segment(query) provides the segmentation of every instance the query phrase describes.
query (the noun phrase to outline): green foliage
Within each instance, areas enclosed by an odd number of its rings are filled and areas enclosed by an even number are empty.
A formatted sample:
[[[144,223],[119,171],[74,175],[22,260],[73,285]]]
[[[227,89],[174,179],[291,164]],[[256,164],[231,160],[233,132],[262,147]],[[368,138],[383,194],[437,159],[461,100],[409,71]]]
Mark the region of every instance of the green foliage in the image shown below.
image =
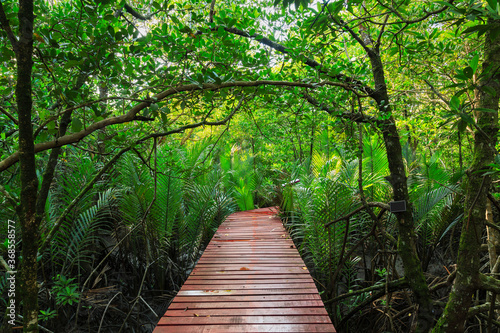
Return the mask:
[[[80,295],[78,291],[78,284],[73,282],[76,278],[68,278],[63,275],[58,274],[57,276],[53,278],[54,282],[54,286],[52,288],[52,292],[55,296],[57,306],[58,305],[63,306],[67,304],[70,305],[79,301]],[[42,312],[42,314],[46,320],[54,317],[50,309],[45,313]]]
[[[208,1],[133,2],[128,3],[151,20],[140,21],[125,11],[117,12],[126,1],[61,1],[35,1],[34,56],[32,83],[33,108],[30,116],[37,148],[48,146],[61,135],[65,116],[69,114],[67,135],[88,131],[62,148],[43,214],[40,235],[42,243],[53,228],[60,228],[41,255],[39,276],[42,311],[40,317],[55,332],[69,329],[62,323],[74,322],[67,310],[80,304],[88,310],[87,324],[101,319],[103,299],[117,312],[129,313],[129,302],[141,290],[152,299],[158,289],[169,294],[179,288],[219,224],[230,212],[280,204],[285,222],[327,298],[377,281],[390,281],[401,275],[397,269],[394,239],[398,238],[395,216],[373,207],[373,214],[380,215],[374,234],[358,249],[353,248],[374,226],[373,216],[364,210],[325,229],[324,225],[362,206],[358,178],[356,117],[363,117],[362,191],[368,202],[389,203],[393,194],[387,177],[391,172],[383,140],[389,123],[395,125],[402,143],[419,255],[425,269],[433,264],[434,254],[449,239],[448,262],[453,262],[454,230],[463,218],[461,179],[472,159],[478,113],[495,113],[495,108],[478,108],[477,95],[495,96],[495,90],[481,83],[496,72],[483,63],[485,36],[492,42],[500,37],[500,6],[498,1],[395,1],[389,8],[380,2],[287,0],[215,2],[212,14]],[[2,23],[0,50],[0,153],[2,162],[15,158],[20,146],[16,90],[18,60]],[[20,167],[15,164],[1,172],[0,221],[19,220],[15,212],[21,194]],[[89,182],[118,150],[135,146],[112,167],[56,227],[55,222]],[[381,102],[368,55],[379,54],[390,98]],[[182,126],[219,120],[228,115],[242,97],[245,102],[223,131],[207,125],[164,136]],[[284,81],[295,85],[204,89],[210,84],[258,81]],[[19,5],[14,1],[2,1],[7,20],[16,37],[20,30]],[[339,319],[371,296],[364,293],[334,309]],[[48,150],[37,150],[35,167],[40,181],[47,169]],[[142,105],[147,106],[124,124],[102,127]],[[498,156],[488,169],[475,171],[498,179],[500,167]],[[133,312],[130,330],[142,329],[146,315]],[[114,299],[102,289],[115,285],[125,300]],[[154,151],[149,141],[136,141],[154,134],[159,148]],[[0,241],[7,234],[6,223],[0,223]],[[319,102],[318,106],[305,101],[306,93]],[[0,295],[5,296],[4,275],[0,279]],[[194,84],[194,90],[176,90],[187,84]],[[157,93],[172,92],[164,98]],[[18,253],[23,241],[18,237]],[[94,292],[100,297],[86,297]]]
[[[57,311],[49,308],[46,310],[40,310],[40,313],[38,317],[40,321],[44,322],[53,319],[57,316]]]
[[[259,179],[255,171],[255,167],[254,156],[251,156],[249,152],[240,150],[237,146],[233,146],[229,156],[220,155],[220,164],[223,171],[229,175],[225,183],[225,187],[229,189],[234,189],[233,195],[240,210],[242,211],[254,209],[254,194],[258,184],[257,182]]]

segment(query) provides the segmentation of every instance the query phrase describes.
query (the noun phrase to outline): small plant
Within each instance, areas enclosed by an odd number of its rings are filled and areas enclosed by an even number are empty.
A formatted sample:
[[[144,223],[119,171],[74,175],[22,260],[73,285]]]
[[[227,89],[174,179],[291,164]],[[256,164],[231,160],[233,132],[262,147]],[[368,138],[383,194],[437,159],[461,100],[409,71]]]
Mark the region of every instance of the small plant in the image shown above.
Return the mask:
[[[38,319],[43,322],[50,320],[56,317],[57,315],[57,311],[49,308],[46,311],[42,310],[40,310],[40,315],[39,313]]]
[[[71,305],[79,300],[80,295],[78,291],[78,284],[71,282],[75,279],[73,278],[68,279],[63,275],[58,274],[54,279],[54,284],[56,284],[52,287],[52,291],[55,295],[57,305],[64,305],[68,304]]]
[[[388,273],[387,272],[386,268],[379,269],[377,268],[376,267],[375,272],[380,278],[385,279]]]

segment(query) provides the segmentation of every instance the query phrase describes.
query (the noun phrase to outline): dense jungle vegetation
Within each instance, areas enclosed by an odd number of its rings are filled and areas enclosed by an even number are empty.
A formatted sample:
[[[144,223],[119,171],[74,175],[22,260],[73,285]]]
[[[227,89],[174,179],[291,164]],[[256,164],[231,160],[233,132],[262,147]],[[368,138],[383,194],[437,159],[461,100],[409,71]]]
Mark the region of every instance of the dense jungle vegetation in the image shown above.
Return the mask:
[[[497,332],[500,326],[500,159],[497,140],[500,87],[500,2],[496,0],[322,0],[147,0],[1,0],[0,5],[0,255],[0,331],[53,332],[150,332],[189,273],[219,224],[233,211],[278,205],[284,222],[312,274],[338,332]],[[405,202],[405,209],[391,212],[391,201]]]

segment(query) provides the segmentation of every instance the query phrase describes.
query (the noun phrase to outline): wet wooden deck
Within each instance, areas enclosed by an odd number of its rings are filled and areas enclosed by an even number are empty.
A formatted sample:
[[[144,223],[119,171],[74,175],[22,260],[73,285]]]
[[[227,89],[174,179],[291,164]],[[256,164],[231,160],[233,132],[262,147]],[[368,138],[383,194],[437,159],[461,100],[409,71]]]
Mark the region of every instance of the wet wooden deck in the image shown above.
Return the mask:
[[[154,330],[155,333],[168,332],[335,332],[313,281],[292,241],[283,227],[279,218],[273,216],[273,212],[266,208],[232,214],[221,225],[189,277]]]

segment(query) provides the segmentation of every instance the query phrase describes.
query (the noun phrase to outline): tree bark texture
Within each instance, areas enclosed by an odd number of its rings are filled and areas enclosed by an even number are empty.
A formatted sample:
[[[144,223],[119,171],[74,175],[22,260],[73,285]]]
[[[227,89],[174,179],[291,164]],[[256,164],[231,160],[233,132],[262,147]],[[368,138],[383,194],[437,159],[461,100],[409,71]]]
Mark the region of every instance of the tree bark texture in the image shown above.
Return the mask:
[[[418,255],[416,247],[416,238],[411,204],[409,202],[409,197],[407,185],[407,179],[399,134],[393,117],[387,89],[382,61],[379,53],[375,50],[366,51],[370,58],[375,85],[375,89],[372,96],[377,103],[380,113],[386,120],[379,126],[382,132],[388,159],[388,164],[390,172],[388,179],[392,186],[393,190],[393,197],[395,201],[405,200],[407,204],[407,211],[396,213],[398,229],[398,251],[403,262],[405,275],[406,278],[419,306],[418,310],[418,326],[417,331],[422,332],[428,332],[433,323],[432,305],[429,291]]]
[[[433,332],[464,332],[467,314],[472,302],[472,295],[480,285],[480,250],[485,223],[486,205],[488,192],[491,185],[491,176],[485,174],[497,153],[495,147],[497,141],[496,137],[498,130],[498,111],[500,91],[500,37],[492,41],[488,32],[485,37],[485,54],[482,69],[483,73],[479,86],[479,107],[495,110],[494,112],[488,112],[475,110],[474,114],[477,125],[474,135],[474,147],[473,160],[470,168],[467,173],[467,179],[465,185],[466,194],[464,218],[459,246],[457,265],[457,275],[448,301],[445,310]],[[496,27],[500,26],[500,20],[489,20],[488,23]]]
[[[18,110],[19,132],[19,154],[21,189],[19,213],[22,236],[22,259],[20,265],[19,282],[21,298],[23,303],[24,332],[38,332],[38,295],[37,272],[37,254],[39,238],[39,227],[36,220],[36,204],[38,185],[36,170],[32,121],[32,86],[31,81],[33,61],[33,36],[34,8],[32,0],[20,0],[18,16],[19,20],[19,37],[16,54],[17,62],[16,102]]]

